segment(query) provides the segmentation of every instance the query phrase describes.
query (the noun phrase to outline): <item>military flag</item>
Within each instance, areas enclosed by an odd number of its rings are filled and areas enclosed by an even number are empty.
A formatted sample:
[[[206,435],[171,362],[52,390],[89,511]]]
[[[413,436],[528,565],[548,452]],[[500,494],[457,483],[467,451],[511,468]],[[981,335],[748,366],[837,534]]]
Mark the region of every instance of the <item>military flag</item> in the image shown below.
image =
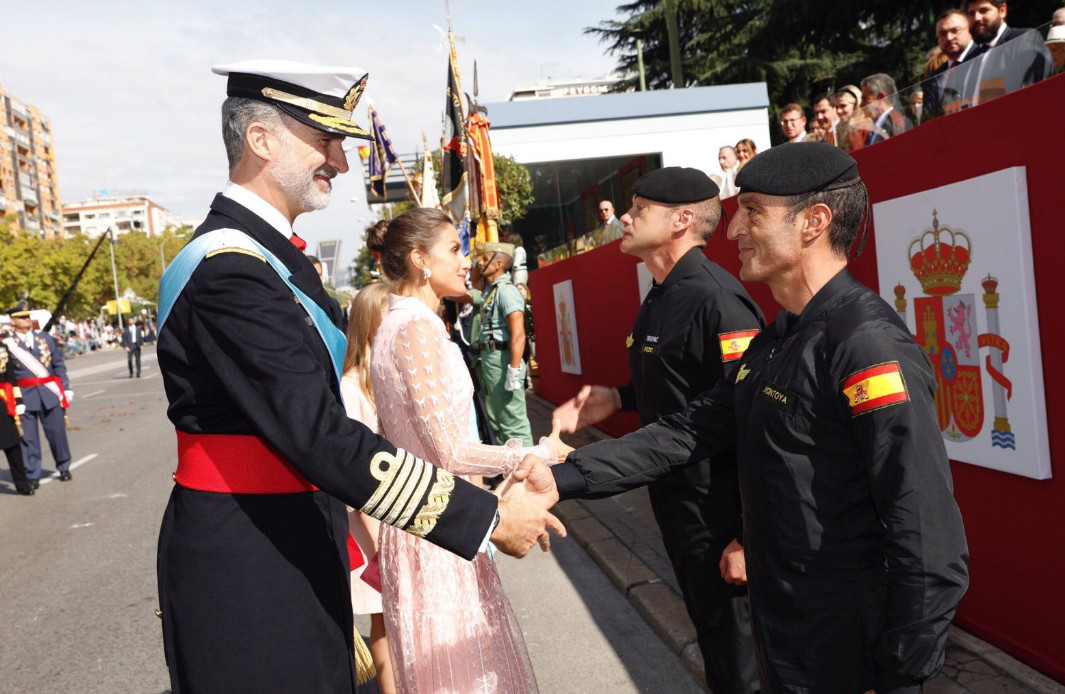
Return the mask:
[[[478,244],[498,242],[497,222],[500,216],[499,202],[492,151],[489,135],[489,121],[480,111],[470,114],[467,124],[468,140],[473,162],[471,180],[471,185],[475,186],[478,205],[474,213],[477,218],[477,231],[476,236]]]
[[[442,200],[443,207],[457,224],[463,220],[467,207],[467,177],[465,161],[467,153],[467,143],[457,60],[453,33],[449,31],[448,37],[450,46],[445,114],[445,129],[442,152],[442,178],[444,194]]]
[[[371,130],[374,141],[369,163],[370,185],[372,192],[382,200],[387,200],[386,181],[387,173],[392,164],[398,161],[398,156],[384,126],[372,104],[368,106],[371,123]]]

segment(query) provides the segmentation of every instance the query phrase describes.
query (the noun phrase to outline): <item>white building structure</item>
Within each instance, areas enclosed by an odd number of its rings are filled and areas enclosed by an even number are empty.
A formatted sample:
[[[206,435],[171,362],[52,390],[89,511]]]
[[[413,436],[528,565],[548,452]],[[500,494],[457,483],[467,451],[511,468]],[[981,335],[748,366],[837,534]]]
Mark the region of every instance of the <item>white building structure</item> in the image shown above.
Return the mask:
[[[606,94],[621,81],[621,77],[611,76],[590,79],[578,78],[566,80],[550,79],[542,79],[531,85],[520,86],[515,88],[508,100],[515,101],[534,99],[548,99]]]
[[[111,228],[119,235],[133,231],[142,231],[151,237],[160,235],[169,227],[180,228],[185,223],[182,218],[144,196],[119,197],[115,196],[104,196],[63,204],[63,235],[68,238],[80,232],[92,237],[98,237]]]
[[[560,98],[530,99],[487,104],[493,151],[516,159],[528,167],[533,179],[535,201],[526,218],[515,224],[513,229],[541,251],[596,229],[598,201],[609,198],[620,216],[631,204],[632,186],[643,173],[666,166],[694,167],[719,177],[718,148],[752,138],[760,152],[770,147],[768,92],[765,82],[744,84]]]

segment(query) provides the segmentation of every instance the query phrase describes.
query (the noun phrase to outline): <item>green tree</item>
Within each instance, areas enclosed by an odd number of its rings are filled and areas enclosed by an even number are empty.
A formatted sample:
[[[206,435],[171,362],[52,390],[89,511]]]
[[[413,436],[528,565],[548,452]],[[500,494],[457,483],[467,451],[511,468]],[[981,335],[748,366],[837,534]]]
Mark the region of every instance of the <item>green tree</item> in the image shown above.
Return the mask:
[[[524,217],[534,201],[531,175],[526,167],[511,157],[493,153],[493,161],[496,173],[497,192],[500,202],[500,214],[499,227],[504,228],[509,227],[513,222]],[[439,172],[442,165],[441,151],[437,149],[431,152],[434,169]],[[436,176],[436,187],[439,196],[443,197],[442,177]]]
[[[511,157],[500,155],[493,155],[493,161],[496,175],[497,189],[500,201],[500,213],[499,228],[508,228],[517,220],[524,218],[534,201],[532,180],[529,170],[523,165]]]
[[[35,306],[53,311],[100,239],[79,234],[69,239],[44,240],[34,233],[22,232],[8,222],[0,223],[0,311],[27,295]],[[156,303],[163,260],[169,263],[191,235],[191,228],[166,229],[162,235],[150,237],[140,232],[132,232],[118,236],[114,249],[120,295],[130,290],[149,305]],[[104,240],[70,297],[64,311],[69,318],[78,319],[96,316],[106,302],[114,299],[114,284],[111,270],[109,241]]]

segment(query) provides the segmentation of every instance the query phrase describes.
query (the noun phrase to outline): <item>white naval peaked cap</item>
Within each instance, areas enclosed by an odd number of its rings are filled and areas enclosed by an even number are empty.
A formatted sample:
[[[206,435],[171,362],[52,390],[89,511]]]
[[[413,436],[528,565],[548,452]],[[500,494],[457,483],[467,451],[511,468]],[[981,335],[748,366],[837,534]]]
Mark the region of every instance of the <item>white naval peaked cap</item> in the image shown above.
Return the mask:
[[[335,134],[371,140],[372,136],[353,121],[354,111],[364,91],[368,75],[365,71],[354,67],[319,66],[293,61],[259,59],[213,66],[211,72],[228,77],[227,96],[258,100],[275,105],[294,118],[314,128]]]

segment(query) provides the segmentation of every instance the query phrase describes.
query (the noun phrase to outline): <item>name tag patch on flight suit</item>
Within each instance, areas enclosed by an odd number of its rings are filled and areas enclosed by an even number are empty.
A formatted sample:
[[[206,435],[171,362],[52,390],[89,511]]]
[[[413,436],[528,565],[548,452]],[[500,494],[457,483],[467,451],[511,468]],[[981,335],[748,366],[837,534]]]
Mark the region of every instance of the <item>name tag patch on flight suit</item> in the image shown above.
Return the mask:
[[[724,333],[718,335],[722,357],[722,361],[729,362],[740,359],[743,355],[752,339],[758,334],[759,330],[749,330]]]
[[[763,379],[759,385],[759,396],[763,399],[783,409],[789,413],[793,412],[797,405],[797,396],[792,392],[778,385],[767,379]]]
[[[909,401],[908,393],[898,361],[892,361],[870,367],[856,373],[844,380],[841,391],[847,398],[853,417],[871,411]]]

